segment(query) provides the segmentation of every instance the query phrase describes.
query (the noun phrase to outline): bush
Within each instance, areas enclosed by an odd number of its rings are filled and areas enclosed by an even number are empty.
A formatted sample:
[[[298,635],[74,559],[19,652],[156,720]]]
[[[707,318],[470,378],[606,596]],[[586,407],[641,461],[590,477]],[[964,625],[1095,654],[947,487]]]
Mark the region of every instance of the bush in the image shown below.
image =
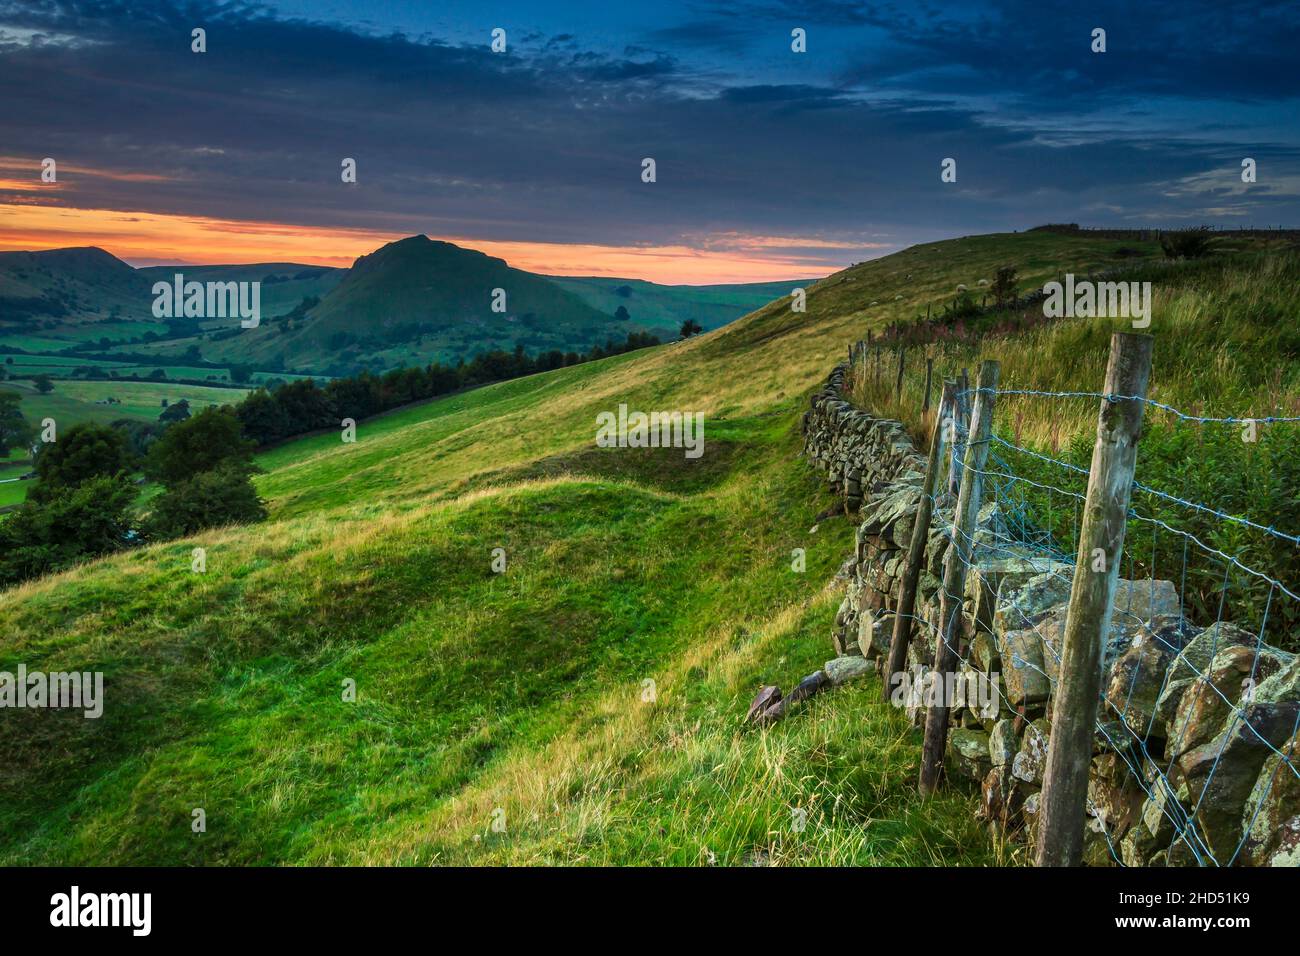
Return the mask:
[[[186,420],[190,417],[189,404],[186,399],[182,399],[169,405],[159,416],[158,422],[169,423]]]
[[[230,465],[248,475],[257,470],[252,461],[254,443],[244,438],[241,424],[233,409],[210,407],[193,417],[172,425],[149,448],[145,468],[149,477],[170,487],[186,481],[202,472],[210,471],[220,466]]]
[[[164,538],[180,537],[208,528],[231,524],[249,523],[263,520],[267,514],[265,503],[257,494],[248,473],[235,462],[210,471],[198,474],[169,488],[153,502],[152,510],[146,523],[146,532],[149,537]]]
[[[59,490],[78,486],[94,478],[125,476],[134,469],[135,461],[128,436],[120,430],[92,423],[84,423],[72,427],[55,441],[41,445],[35,460],[35,469],[39,482],[30,495],[36,500],[45,500]]]
[[[0,392],[0,458],[8,456],[14,448],[24,448],[34,435],[35,431],[22,414],[20,406],[21,398],[17,393],[7,392]]]
[[[65,568],[81,560],[118,551],[128,546],[132,517],[130,508],[136,494],[134,486],[124,477],[97,476],[77,486],[51,489],[43,501],[29,500],[0,524],[0,584],[8,585]]]
[[[1017,298],[1017,268],[1009,266],[997,269],[995,280],[989,290],[998,305],[1003,306]]]
[[[1160,243],[1166,257],[1172,259],[1194,259],[1206,256],[1211,250],[1212,238],[1206,229],[1193,229],[1161,234]]]

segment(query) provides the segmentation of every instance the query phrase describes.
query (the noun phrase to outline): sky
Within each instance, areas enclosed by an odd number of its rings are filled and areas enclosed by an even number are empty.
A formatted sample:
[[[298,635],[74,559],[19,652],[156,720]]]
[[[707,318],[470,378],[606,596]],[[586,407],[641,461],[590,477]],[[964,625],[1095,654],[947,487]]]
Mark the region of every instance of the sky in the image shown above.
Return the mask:
[[[285,261],[343,266],[386,242],[419,232],[498,255],[520,268],[551,274],[620,276],[689,284],[811,278],[924,241],[1060,222],[1127,227],[1297,225],[1300,220],[1300,7],[1293,2],[970,2],[845,3],[838,0],[658,0],[654,2],[443,0],[133,3],[0,0],[0,251],[97,244],[133,264]],[[41,181],[44,158],[55,159],[57,182]],[[343,159],[356,161],[356,183],[342,182]],[[1241,182],[1245,158],[1256,160],[1256,182]],[[942,181],[943,160],[956,160],[956,182]],[[206,52],[192,52],[195,28],[206,30]],[[491,49],[493,30],[504,30],[505,52]],[[1092,51],[1097,28],[1105,30],[1105,53]],[[642,181],[646,158],[655,161],[655,182]],[[806,51],[794,50],[794,30],[804,31]]]

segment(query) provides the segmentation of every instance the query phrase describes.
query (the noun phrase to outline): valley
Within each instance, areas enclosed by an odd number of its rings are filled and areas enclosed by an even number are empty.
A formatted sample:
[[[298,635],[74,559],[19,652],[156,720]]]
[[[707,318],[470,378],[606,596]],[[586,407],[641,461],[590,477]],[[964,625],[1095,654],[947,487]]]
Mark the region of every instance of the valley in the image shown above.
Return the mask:
[[[1099,237],[1031,232],[968,237],[917,246],[810,283],[805,314],[781,298],[703,336],[477,388],[362,422],[354,445],[321,433],[260,453],[256,487],[271,509],[267,523],[216,529],[96,560],[0,593],[0,666],[105,672],[106,713],[98,722],[19,714],[0,737],[0,859],[9,864],[402,864],[979,865],[1024,862],[1021,849],[995,841],[972,816],[976,793],[956,785],[923,802],[915,791],[918,737],[870,680],[815,698],[796,717],[766,730],[744,729],[741,718],[758,685],[795,682],[833,656],[828,637],[841,596],[828,586],[854,541],[852,522],[832,516],[822,477],[800,458],[799,415],[850,342],[898,329],[1004,266],[1017,267],[1022,289],[1039,287],[1059,271],[1092,272],[1114,264],[1130,243]],[[1155,289],[1150,310],[1158,347],[1152,397],[1202,408],[1265,408],[1296,402],[1295,249],[1245,243]],[[1116,320],[1074,318],[1018,332],[1009,316],[992,316],[980,342],[956,336],[935,359],[945,372],[992,352],[1019,388],[1058,388],[1096,379],[1097,348]],[[620,407],[702,413],[709,440],[698,460],[673,449],[596,447],[598,417]],[[1038,447],[1064,447],[1089,428],[1088,415],[1058,417],[1026,399],[1001,419]],[[919,428],[914,391],[896,411]],[[207,811],[207,833],[190,832],[193,808]],[[192,548],[206,549],[206,572],[191,571]],[[505,549],[505,571],[493,571],[493,549]],[[794,548],[806,551],[806,570],[793,570]],[[793,810],[806,812],[807,828],[791,827]]]

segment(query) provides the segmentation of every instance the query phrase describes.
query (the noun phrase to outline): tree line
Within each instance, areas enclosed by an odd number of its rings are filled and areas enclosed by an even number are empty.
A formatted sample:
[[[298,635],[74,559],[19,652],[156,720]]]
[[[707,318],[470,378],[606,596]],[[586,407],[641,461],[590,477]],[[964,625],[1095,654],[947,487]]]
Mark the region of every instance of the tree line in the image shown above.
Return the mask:
[[[518,345],[513,352],[498,349],[475,355],[468,363],[462,360],[453,365],[436,362],[427,366],[396,369],[379,375],[366,371],[351,377],[331,379],[322,386],[310,378],[252,391],[235,409],[245,435],[261,447],[323,428],[337,428],[344,418],[359,420],[400,406],[456,392],[463,389],[570,366],[659,344],[660,340],[652,334],[632,332],[621,343],[611,340],[584,353],[551,350],[531,357]]]
[[[359,419],[414,402],[470,387],[575,364],[659,344],[655,336],[631,332],[623,343],[611,341],[583,353],[550,351],[531,358],[522,349],[486,351],[453,366],[441,363],[332,380],[320,387],[310,378],[252,392],[236,405],[210,406],[194,415],[183,400],[164,409],[157,423],[124,419],[106,425],[82,423],[35,447],[33,466],[36,482],[22,506],[0,521],[0,586],[7,586],[72,566],[78,562],[148,543],[182,537],[207,528],[262,520],[268,514],[250,479],[260,471],[252,459],[258,447],[323,428],[338,428],[343,418]],[[33,441],[35,431],[22,415],[16,393],[0,393],[0,459]],[[163,486],[161,493],[142,504],[136,474]]]

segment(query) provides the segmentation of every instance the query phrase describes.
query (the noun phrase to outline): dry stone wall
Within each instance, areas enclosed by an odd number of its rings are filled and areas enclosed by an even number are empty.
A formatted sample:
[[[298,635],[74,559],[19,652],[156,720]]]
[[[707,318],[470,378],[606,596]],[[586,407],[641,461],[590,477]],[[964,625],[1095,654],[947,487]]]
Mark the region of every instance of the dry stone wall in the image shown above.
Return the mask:
[[[1258,637],[1224,622],[1202,629],[1183,619],[1177,588],[1170,581],[1120,581],[1103,661],[1105,693],[1090,774],[1085,862],[1095,865],[1300,865],[1300,781],[1291,765],[1300,763],[1300,657],[1258,642]],[[948,772],[979,784],[981,818],[1032,849],[1050,729],[1050,717],[1073,568],[1011,541],[995,504],[981,509],[964,604],[957,686],[973,689],[955,705],[945,763]],[[825,472],[829,488],[858,523],[855,550],[840,574],[846,590],[830,635],[837,658],[826,666],[827,686],[883,669],[894,625],[896,599],[919,502],[926,464],[901,423],[877,418],[844,397],[849,365],[836,366],[802,418],[805,456]],[[920,582],[906,681],[898,683],[894,697],[918,725],[924,719],[927,670],[932,661],[953,502],[937,499]]]

